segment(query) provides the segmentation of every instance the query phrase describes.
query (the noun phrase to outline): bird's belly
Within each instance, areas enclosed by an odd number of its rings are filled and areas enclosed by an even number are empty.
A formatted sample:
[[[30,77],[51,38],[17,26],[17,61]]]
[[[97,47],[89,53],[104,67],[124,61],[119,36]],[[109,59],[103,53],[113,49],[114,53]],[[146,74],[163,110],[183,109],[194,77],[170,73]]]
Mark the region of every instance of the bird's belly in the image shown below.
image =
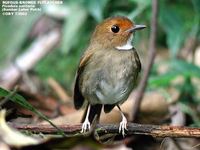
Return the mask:
[[[119,59],[112,59],[116,57],[112,55],[107,57],[101,56],[101,59],[95,58],[96,61],[90,62],[85,69],[84,75],[82,81],[82,93],[85,99],[86,99],[92,104],[112,104],[121,103],[125,101],[128,97],[134,86],[135,81],[138,73],[136,69],[135,58],[134,60],[133,52],[129,51],[131,52],[123,53],[123,57],[115,56]],[[110,62],[108,63],[103,63],[105,62]]]
[[[101,80],[98,87],[95,92],[96,97],[97,97],[101,104],[112,104],[121,103],[127,99],[132,89],[132,86],[130,82],[131,81],[127,82],[118,80],[120,81],[118,81],[113,85],[105,80]]]
[[[100,70],[94,72],[89,75],[90,78],[87,80],[90,80],[87,85],[85,83],[85,86],[87,90],[87,92],[83,92],[83,93],[87,93],[86,99],[92,104],[112,104],[121,103],[127,99],[134,86],[134,71],[130,68],[132,67],[128,66],[129,68],[121,66],[117,67],[116,68],[112,66],[112,69],[107,66],[107,67],[99,69]]]

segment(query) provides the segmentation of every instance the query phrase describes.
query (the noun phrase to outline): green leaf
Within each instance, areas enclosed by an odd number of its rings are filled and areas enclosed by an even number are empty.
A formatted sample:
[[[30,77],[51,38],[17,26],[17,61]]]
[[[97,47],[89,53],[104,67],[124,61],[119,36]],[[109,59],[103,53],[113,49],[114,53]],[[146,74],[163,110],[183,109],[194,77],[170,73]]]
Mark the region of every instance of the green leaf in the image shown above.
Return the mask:
[[[54,124],[43,114],[36,109],[29,103],[25,100],[25,98],[18,94],[15,94],[4,89],[0,87],[0,97],[6,97],[6,98],[11,100],[12,102],[16,103],[25,108],[29,110],[37,115],[49,123],[58,130],[58,131],[61,135],[65,136],[64,132],[60,129]]]
[[[166,5],[162,6],[161,4],[159,20],[161,25],[165,31],[165,32],[167,36],[167,44],[170,50],[171,55],[172,57],[176,57],[185,39],[185,37],[184,35],[186,31],[184,29],[184,23],[181,16],[180,15],[176,10],[170,7],[171,6],[166,7]]]
[[[136,9],[135,9],[128,15],[128,19],[129,18],[132,20],[136,18],[134,17],[137,17],[139,15],[147,8],[151,5],[151,1],[149,0],[131,0],[131,1],[136,3],[137,6]]]
[[[134,2],[138,5],[150,5],[152,3],[151,0],[129,0],[133,2]]]
[[[171,71],[164,74],[155,76],[149,78],[148,83],[149,86],[155,87],[164,86],[168,86],[172,80],[176,78],[178,76],[178,72]]]
[[[0,59],[2,56],[2,58],[0,62],[1,63],[2,59],[4,63],[6,57],[12,58],[20,49],[23,43],[26,39],[28,34],[34,23],[41,15],[41,13],[33,13],[26,16],[12,16],[14,17],[8,16],[1,16],[0,19],[0,33],[1,31],[0,38],[0,48],[1,52]]]
[[[193,25],[194,24],[192,29],[192,33],[193,37],[196,37],[200,39],[200,1],[198,0],[192,0],[193,5],[195,13],[194,21]]]
[[[175,30],[173,31],[168,33],[167,40],[167,45],[169,46],[171,54],[172,57],[176,57],[182,45],[185,38],[184,36],[184,32],[183,32],[179,30]]]
[[[192,0],[193,6],[196,12],[196,15],[200,16],[200,1],[198,0]]]
[[[79,42],[77,40],[79,36],[79,31],[82,27],[84,24],[87,17],[87,13],[86,9],[76,4],[72,4],[70,8],[70,15],[66,17],[63,32],[63,37],[61,43],[61,49],[63,53],[68,53],[71,48],[77,43]]]
[[[176,59],[177,60],[173,60],[171,63],[171,69],[174,70],[180,74],[178,75],[183,75],[185,77],[194,77],[192,76],[199,77],[200,79],[200,68],[194,64],[188,62],[183,60]]]
[[[99,22],[103,20],[103,14],[104,8],[106,5],[108,1],[109,0],[85,0],[85,5],[87,8],[89,12],[95,19],[95,20]]]
[[[189,63],[183,60],[181,60],[175,59],[177,60],[172,60],[169,65],[170,68],[169,69],[166,73],[160,75],[152,76],[151,76],[148,81],[149,86],[155,87],[156,86],[168,86],[172,80],[176,78],[178,76],[183,76],[184,78],[191,77],[199,77],[200,79],[200,68],[197,66],[191,63]]]

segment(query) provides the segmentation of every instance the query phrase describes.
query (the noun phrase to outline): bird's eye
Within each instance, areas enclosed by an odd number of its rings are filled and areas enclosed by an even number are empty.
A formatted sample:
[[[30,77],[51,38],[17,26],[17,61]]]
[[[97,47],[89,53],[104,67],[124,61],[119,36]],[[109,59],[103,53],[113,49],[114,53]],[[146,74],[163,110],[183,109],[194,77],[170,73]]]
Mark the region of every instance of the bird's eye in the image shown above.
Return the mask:
[[[118,33],[120,29],[117,25],[113,25],[111,28],[112,32],[117,33]]]

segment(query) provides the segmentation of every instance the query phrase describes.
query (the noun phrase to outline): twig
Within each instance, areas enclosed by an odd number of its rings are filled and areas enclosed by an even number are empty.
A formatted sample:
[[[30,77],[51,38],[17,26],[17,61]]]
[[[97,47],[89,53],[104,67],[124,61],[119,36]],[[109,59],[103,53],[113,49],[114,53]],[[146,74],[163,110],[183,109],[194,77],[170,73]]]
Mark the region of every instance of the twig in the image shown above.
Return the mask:
[[[40,60],[54,48],[59,41],[60,37],[60,31],[57,29],[55,29],[48,33],[48,34],[38,38],[33,43],[24,53],[17,58],[14,64],[12,64],[9,66],[1,73],[0,78],[0,84],[3,88],[10,89],[11,89],[15,82],[22,76],[23,72],[26,72],[33,68],[38,61]]]
[[[149,52],[147,58],[148,58],[148,62],[146,67],[144,71],[143,78],[142,78],[138,87],[138,90],[134,102],[135,100],[135,104],[133,109],[132,118],[133,122],[135,120],[137,112],[139,111],[139,107],[141,103],[142,97],[143,99],[144,92],[146,88],[147,82],[150,72],[151,69],[153,64],[156,53],[156,43],[157,25],[158,7],[158,2],[157,0],[153,0],[152,3],[152,15],[151,26],[151,30],[149,44]]]
[[[65,91],[61,85],[54,79],[50,77],[49,79],[48,77],[48,83],[55,92],[60,99],[63,103],[72,103],[71,98]]]
[[[200,138],[200,128],[183,127],[177,126],[166,126],[152,125],[148,125],[132,123],[128,123],[128,130],[127,135],[136,135],[134,134],[141,135],[149,135],[155,137],[163,137],[161,138],[168,137],[172,137],[181,138],[185,137],[190,138]],[[57,129],[49,125],[12,125],[13,127],[18,129],[21,130],[26,130],[37,133],[41,132],[44,133],[49,134],[53,134],[57,132]],[[94,132],[102,135],[102,134],[106,135],[107,134],[115,133],[116,134],[120,134],[118,129],[119,127],[118,125],[114,124],[109,124],[105,125],[97,124],[95,128],[94,127]],[[73,125],[59,125],[58,128],[62,129],[65,133],[70,135],[73,134],[80,133],[81,129],[81,124],[77,124]]]

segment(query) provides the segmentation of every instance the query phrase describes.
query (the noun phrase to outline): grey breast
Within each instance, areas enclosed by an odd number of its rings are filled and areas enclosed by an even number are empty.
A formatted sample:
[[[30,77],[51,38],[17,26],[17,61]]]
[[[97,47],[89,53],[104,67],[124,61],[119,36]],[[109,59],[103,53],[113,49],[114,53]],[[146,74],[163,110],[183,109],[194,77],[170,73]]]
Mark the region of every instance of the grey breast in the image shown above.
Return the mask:
[[[92,104],[112,104],[121,103],[127,99],[134,86],[135,75],[137,74],[136,69],[137,66],[135,62],[134,52],[132,51],[125,51],[127,52],[123,52],[117,53],[119,52],[114,52],[107,56],[103,55],[94,57],[95,61],[91,61],[87,66],[84,77],[86,79],[84,83],[83,82],[85,88],[82,92],[86,99]],[[106,62],[108,63],[103,63]]]

